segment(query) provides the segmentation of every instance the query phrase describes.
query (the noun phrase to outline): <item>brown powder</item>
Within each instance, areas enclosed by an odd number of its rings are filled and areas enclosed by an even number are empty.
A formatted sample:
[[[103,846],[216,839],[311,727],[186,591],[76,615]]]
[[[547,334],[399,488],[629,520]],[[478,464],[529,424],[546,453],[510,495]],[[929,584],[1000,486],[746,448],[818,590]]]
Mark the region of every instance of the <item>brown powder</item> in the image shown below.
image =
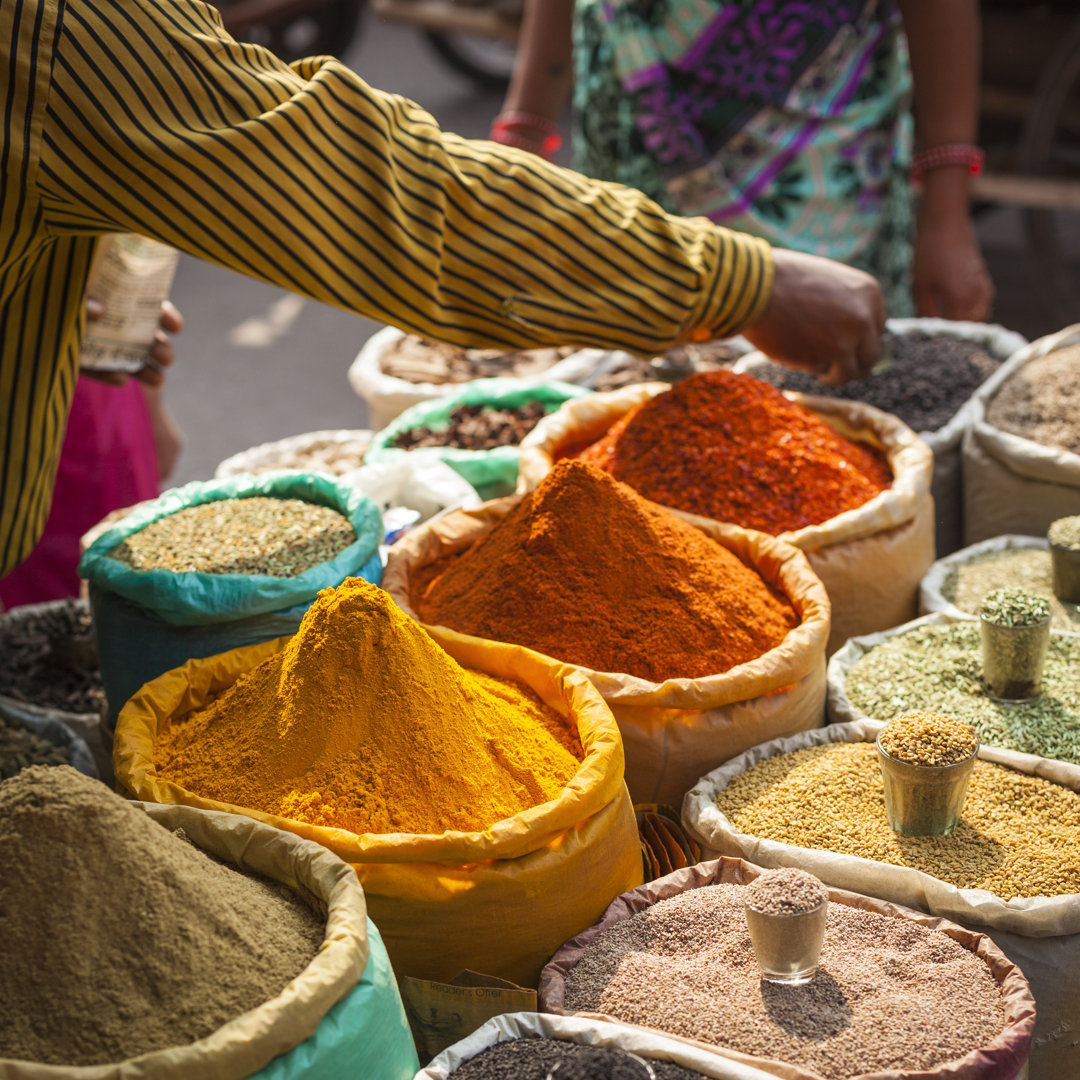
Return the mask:
[[[0,939],[4,944],[4,976],[0,984],[0,1057],[77,1066],[118,1062],[143,1053],[191,1043],[279,994],[309,963],[325,937],[325,921],[282,887],[221,865],[101,784],[66,766],[35,766],[0,784]]]

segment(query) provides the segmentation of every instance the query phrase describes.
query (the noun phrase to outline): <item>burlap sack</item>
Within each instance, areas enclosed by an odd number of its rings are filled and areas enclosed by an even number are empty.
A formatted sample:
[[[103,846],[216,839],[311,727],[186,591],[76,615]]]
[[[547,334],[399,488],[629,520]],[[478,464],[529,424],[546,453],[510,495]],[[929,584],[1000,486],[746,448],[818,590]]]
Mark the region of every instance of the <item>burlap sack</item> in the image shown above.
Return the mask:
[[[886,452],[894,475],[893,485],[856,509],[839,514],[823,524],[783,533],[779,537],[806,552],[814,572],[822,579],[832,604],[832,624],[827,651],[834,652],[847,638],[897,625],[915,616],[919,581],[934,559],[934,506],[930,491],[934,458],[927,444],[898,419],[864,404],[790,393],[786,396],[805,405],[845,437],[877,446]],[[541,422],[522,442],[518,492],[532,491],[547,474],[563,448],[587,444],[601,437],[615,421],[643,402],[670,389],[665,384],[644,384],[572,401]],[[697,525],[708,520],[675,510],[683,518]]]
[[[830,902],[914,922],[927,928],[942,931],[984,960],[1001,989],[1006,1006],[1006,1023],[1001,1033],[988,1044],[957,1060],[930,1071],[891,1070],[859,1075],[850,1080],[945,1080],[1015,1080],[1029,1054],[1035,1022],[1034,1002],[1023,974],[985,935],[969,931],[951,922],[851,891],[829,888]],[[544,969],[539,983],[540,1007],[546,1011],[564,1015],[566,978],[599,933],[664,899],[704,886],[730,883],[747,884],[759,875],[761,868],[737,858],[720,858],[714,861],[703,862],[644,885],[613,900],[601,921],[564,945]],[[713,1046],[713,1051],[787,1080],[819,1080],[817,1073],[776,1060],[752,1056]],[[614,1018],[597,1014],[581,1014],[607,1020]],[[687,1040],[691,1045],[704,1046],[708,1044]]]
[[[198,708],[286,644],[287,637],[186,663],[146,684],[122,709],[116,731],[114,758],[118,784],[141,799],[239,813],[321,843],[354,867],[398,978],[410,977],[448,982],[465,968],[532,987],[544,962],[561,942],[595,920],[612,897],[642,882],[643,873],[636,821],[623,779],[623,746],[609,709],[587,680],[532,653],[523,657],[498,644],[438,640],[462,666],[522,683],[576,724],[586,757],[560,797],[493,824],[480,833],[448,832],[439,835],[363,834],[316,826],[201,797],[157,776],[153,755],[156,735],[173,718]]]
[[[600,692],[617,719],[625,748],[627,785],[634,802],[680,804],[683,795],[701,774],[706,762],[717,764],[768,737],[805,730],[823,723],[825,646],[829,627],[829,602],[821,583],[809,568],[805,556],[790,544],[736,526],[700,521],[696,525],[735,552],[787,595],[803,619],[778,647],[723,674],[700,679],[672,679],[659,684],[622,673],[599,672],[559,662],[559,670],[581,672]],[[487,503],[476,510],[454,512],[417,528],[391,549],[382,584],[402,609],[416,619],[411,597],[411,582],[416,572],[441,556],[465,548],[489,532],[523,497],[519,495]],[[480,639],[438,627],[439,640],[479,643]],[[519,657],[540,655],[521,647],[509,645]]]
[[[1080,342],[1080,324],[1076,324],[1039,339],[1018,351],[975,395],[973,417],[963,443],[964,505],[964,545],[1007,534],[1045,535],[1050,523],[1060,517],[1080,514],[1080,454],[1049,447],[992,426],[986,419],[987,409],[1003,385],[1032,360]]]
[[[327,904],[327,921],[325,942],[308,966],[273,999],[235,1018],[207,1037],[186,1045],[148,1053],[121,1063],[74,1067],[0,1059],[1,1080],[142,1080],[289,1080],[310,1075],[333,1080],[364,1074],[394,1080],[409,1080],[418,1065],[403,1007],[379,935],[367,917],[364,894],[349,866],[318,845],[241,816],[182,807],[144,804],[146,812],[168,830],[181,828],[194,845],[230,865],[268,877]]]
[[[795,866],[813,873],[832,887],[851,890],[924,911],[989,936],[1026,977],[1036,1000],[1038,1018],[1030,1063],[1031,1080],[1057,1080],[1080,1075],[1080,917],[1080,894],[1004,900],[985,890],[961,889],[917,870],[823,850],[808,849],[736,832],[714,799],[734,778],[768,757],[828,742],[873,741],[883,724],[866,720],[828,727],[760,745],[704,776],[683,801],[683,824],[702,846],[703,857],[727,856],[745,859],[762,867]],[[1080,791],[1080,766],[983,746],[978,756]]]

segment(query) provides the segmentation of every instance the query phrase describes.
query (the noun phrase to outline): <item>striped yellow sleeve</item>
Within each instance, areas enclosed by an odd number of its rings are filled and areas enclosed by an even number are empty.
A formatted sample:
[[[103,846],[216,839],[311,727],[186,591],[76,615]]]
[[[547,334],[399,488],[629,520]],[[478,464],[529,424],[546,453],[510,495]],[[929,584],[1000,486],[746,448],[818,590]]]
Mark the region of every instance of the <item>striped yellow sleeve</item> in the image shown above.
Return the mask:
[[[772,264],[765,244],[698,219],[673,218],[635,190],[590,180],[513,149],[443,133],[428,114],[405,98],[378,92],[339,62],[320,57],[287,67],[264,51],[227,38],[213,9],[190,0],[85,0],[67,5],[55,50],[52,85],[43,134],[40,193],[48,227],[55,233],[131,230],[159,238],[191,254],[411,331],[462,345],[517,347],[560,343],[623,348],[650,355],[682,341],[737,332],[758,317],[768,297]]]

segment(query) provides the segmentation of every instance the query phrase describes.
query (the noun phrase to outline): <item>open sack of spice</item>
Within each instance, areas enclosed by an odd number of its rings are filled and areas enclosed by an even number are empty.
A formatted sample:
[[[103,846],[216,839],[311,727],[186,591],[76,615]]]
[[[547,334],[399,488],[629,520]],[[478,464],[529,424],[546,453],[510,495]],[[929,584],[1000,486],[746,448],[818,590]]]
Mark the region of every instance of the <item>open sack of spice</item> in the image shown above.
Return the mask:
[[[893,626],[915,616],[919,581],[934,558],[934,512],[930,490],[933,456],[926,444],[900,420],[865,404],[783,393],[749,375],[718,371],[690,376],[671,388],[652,383],[572,401],[541,422],[522,444],[519,491],[533,490],[561,457],[577,457],[603,468],[647,498],[693,522],[720,521],[766,532],[805,551],[813,569],[826,586],[832,605],[830,653],[851,636]]]
[[[112,1080],[136,1075],[151,1080],[184,1077],[277,1080],[316,1075],[322,1080],[344,1080],[361,1075],[410,1080],[417,1067],[416,1054],[384,947],[366,912],[363,892],[349,867],[321,846],[236,815],[131,802],[69,768],[36,767],[0,784],[0,937],[4,942],[5,976],[0,985],[0,1075],[28,1080],[83,1076]]]
[[[596,918],[611,897],[643,881],[636,821],[623,779],[623,746],[609,709],[587,680],[536,655],[524,656],[501,645],[434,639],[397,608],[385,592],[357,577],[319,594],[294,636],[191,662],[148,683],[125,705],[116,727],[115,760],[118,783],[139,798],[241,813],[322,843],[354,867],[364,887],[369,910],[385,942],[397,976],[447,982],[465,969],[531,987],[556,946]]]
[[[932,494],[935,506],[935,546],[938,557],[956,550],[963,544],[962,437],[972,421],[975,391],[1007,360],[1028,343],[1026,338],[999,325],[930,318],[888,319],[885,357],[868,376],[834,387],[811,375],[776,364],[761,353],[752,353],[738,360],[733,370],[748,372],[782,390],[862,402],[898,417],[927,443],[934,455]]]
[[[683,801],[683,824],[701,845],[704,858],[722,855],[747,860],[763,867],[794,867],[810,872],[829,885],[912,907],[989,936],[1026,977],[1036,1000],[1037,1023],[1030,1065],[1030,1080],[1055,1080],[1080,1073],[1080,1045],[1072,1035],[1080,1024],[1080,766],[981,745],[971,774],[959,824],[949,836],[903,836],[889,829],[875,741],[885,724],[866,720],[839,724],[762,744],[704,776]]]
[[[707,1048],[653,1031],[586,1017],[516,1011],[496,1017],[445,1050],[417,1074],[416,1080],[547,1080],[563,1074],[581,1080],[692,1080],[770,1080],[777,1075],[720,1055]]]
[[[972,421],[963,443],[965,545],[1002,535],[1013,534],[1043,535],[1055,519],[1080,513],[1080,323],[1034,341],[1016,353],[976,394]]]
[[[294,632],[318,592],[355,574],[378,583],[382,569],[379,549],[384,527],[374,500],[338,478],[320,474],[276,473],[188,483],[136,508],[96,538],[80,559],[79,575],[87,580],[100,668],[112,721],[125,701],[145,682],[185,661]]]
[[[677,804],[707,763],[718,763],[769,736],[812,728],[822,723],[824,650],[829,628],[829,603],[805,556],[790,544],[741,528],[705,522],[692,525],[642,498],[595,466],[570,460],[557,465],[534,492],[488,503],[475,511],[450,513],[414,531],[391,550],[384,576],[385,587],[402,609],[457,643],[508,642],[522,662],[538,653],[584,675],[597,687],[617,719],[626,749],[626,781],[634,801]]]
[[[759,902],[752,895],[768,874],[740,859],[722,858],[683,869],[615,899],[598,923],[564,945],[544,969],[539,988],[541,1010],[561,1014],[580,1014],[652,1029],[787,1080],[851,1080],[862,1077],[973,1080],[1009,1080],[1021,1074],[1032,1043],[1035,1009],[1024,974],[987,938],[955,924],[861,894],[815,884],[827,897],[823,940],[814,976],[798,984],[762,981],[745,909]]]
[[[545,415],[558,409],[566,401],[590,393],[584,388],[554,381],[537,382],[493,377],[466,383],[451,394],[410,407],[375,435],[365,458],[367,464],[390,462],[402,457],[432,458],[450,466],[486,500],[512,494],[517,484],[520,442]]]

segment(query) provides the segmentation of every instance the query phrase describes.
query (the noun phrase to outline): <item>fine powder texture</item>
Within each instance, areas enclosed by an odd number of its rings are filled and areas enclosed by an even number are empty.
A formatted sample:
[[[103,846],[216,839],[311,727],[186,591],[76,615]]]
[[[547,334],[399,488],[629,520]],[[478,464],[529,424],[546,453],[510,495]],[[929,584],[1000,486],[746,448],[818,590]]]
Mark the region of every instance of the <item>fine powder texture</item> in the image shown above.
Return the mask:
[[[742,908],[745,886],[722,884],[693,889],[660,902],[599,934],[567,977],[565,1006],[570,1010],[595,1012],[745,1053],[790,1062],[834,1080],[891,1069],[929,1070],[987,1044],[1003,1030],[1006,1014],[1001,993],[985,963],[942,932],[879,914],[830,903],[819,967],[812,981],[795,987],[763,983],[760,978]]]
[[[0,784],[0,937],[4,944],[4,977],[0,981],[0,1057],[69,1065],[108,1064],[206,1037],[225,1023],[277,996],[310,962],[325,937],[325,921],[284,888],[220,864],[157,823],[141,809],[69,767],[35,766]]]
[[[768,758],[737,777],[714,800],[737,832],[806,848],[829,851],[913,868],[962,888],[986,889],[1004,899],[1080,893],[1080,793],[1047,780],[986,761],[975,760],[959,825],[950,836],[900,836],[889,828],[884,809],[884,788],[874,743],[852,742],[812,746]]]
[[[376,586],[352,577],[335,589],[323,590],[286,646],[232,685],[205,708],[175,720],[160,734],[154,752],[159,774],[204,797],[289,818],[358,833],[441,833],[447,830],[476,831],[558,796],[580,766],[582,747],[564,719],[525,688],[462,668]]]
[[[1030,361],[1009,378],[993,398],[987,409],[986,419],[990,425],[1043,445],[1080,454],[1080,346],[1071,346]]]
[[[553,1039],[526,1037],[490,1046],[449,1074],[456,1080],[550,1080],[615,1080],[651,1080],[641,1058],[613,1048],[596,1047]],[[648,1064],[656,1080],[702,1080],[703,1074],[666,1061],[650,1058]]]
[[[845,439],[807,408],[788,400],[780,391],[749,375],[722,370],[693,375],[627,413],[599,440],[577,456],[608,471],[648,499],[668,507],[775,535],[828,521],[839,513],[859,507],[893,483],[890,467],[883,452]]]
[[[412,603],[424,621],[486,638],[523,645],[553,657],[597,671],[630,674],[653,682],[718,674],[757,657],[780,644],[799,619],[789,600],[719,542],[641,497],[594,466],[568,460],[562,462],[492,530],[460,555],[439,562],[431,578],[417,577]]]

